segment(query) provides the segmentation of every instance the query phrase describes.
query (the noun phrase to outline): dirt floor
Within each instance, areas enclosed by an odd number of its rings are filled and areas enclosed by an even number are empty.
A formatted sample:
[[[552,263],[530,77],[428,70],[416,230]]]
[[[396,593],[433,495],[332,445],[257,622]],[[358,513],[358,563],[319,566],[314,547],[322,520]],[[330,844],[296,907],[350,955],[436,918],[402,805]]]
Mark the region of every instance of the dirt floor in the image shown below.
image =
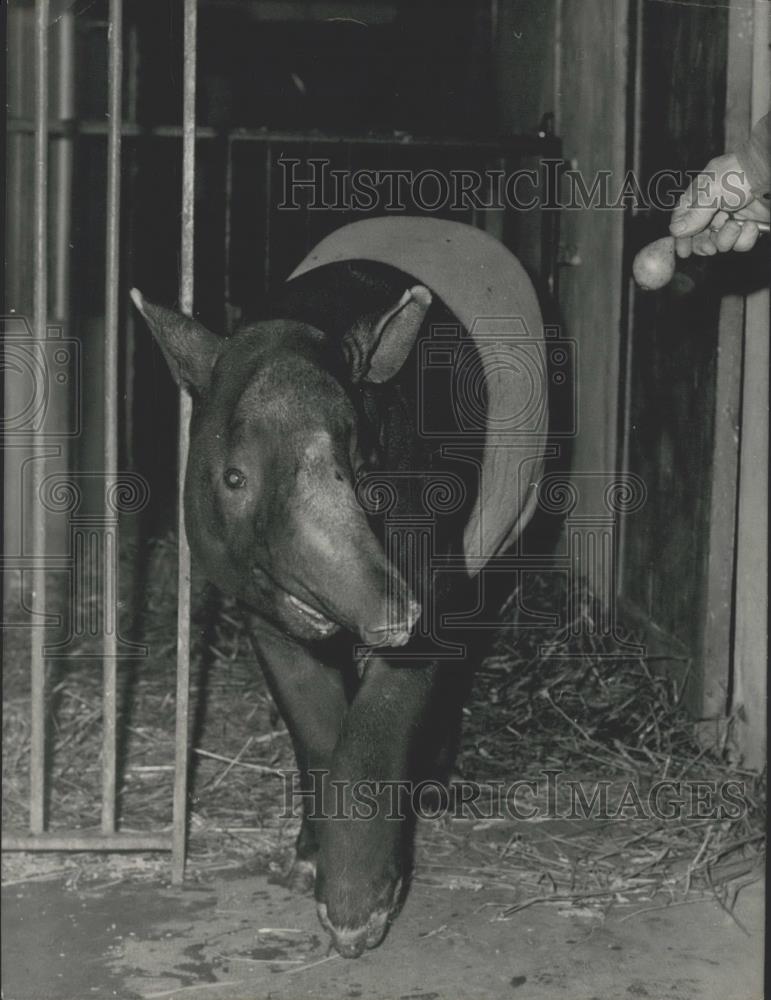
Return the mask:
[[[742,890],[732,917],[710,898],[694,898],[679,906],[623,906],[605,913],[573,906],[534,905],[502,919],[511,891],[481,887],[463,874],[462,858],[458,858],[457,877],[433,882],[418,875],[402,911],[382,946],[351,962],[331,952],[310,898],[294,895],[266,875],[245,867],[188,881],[182,888],[170,887],[160,858],[157,879],[85,885],[61,880],[7,884],[3,893],[3,997],[7,1000],[69,1000],[180,997],[223,1000],[255,998],[387,998],[391,1000],[455,1000],[502,997],[614,1000],[625,996],[663,1000],[750,1000],[763,997],[763,884],[760,880]]]
[[[564,780],[552,804],[547,785],[533,796],[539,818],[443,819],[419,824],[414,881],[402,912],[382,946],[351,962],[331,952],[311,898],[289,894],[277,877],[291,858],[300,816],[285,817],[286,776],[294,767],[290,740],[261,679],[247,640],[226,606],[197,612],[191,704],[188,867],[184,887],[170,887],[168,855],[5,854],[2,860],[2,979],[4,1000],[90,1000],[165,997],[224,1000],[361,997],[377,1000],[487,1000],[515,995],[515,1000],[651,998],[655,1000],[754,1000],[762,996],[765,776],[743,769],[732,756],[728,735],[719,747],[702,746],[682,702],[683,679],[655,657],[612,657],[588,629],[567,648],[560,625],[577,598],[536,580],[524,603],[529,610],[555,611],[553,632],[523,631],[505,607],[500,632],[477,672],[456,765],[464,780],[498,783],[558,773]],[[161,547],[141,633],[153,655],[122,667],[119,678],[119,808],[121,829],[169,831],[172,798],[176,621],[174,552]],[[54,662],[47,677],[48,818],[51,831],[100,828],[101,675],[97,660]],[[741,786],[743,808],[736,816],[680,814],[664,819],[626,808],[609,817],[571,819],[565,798],[568,779],[607,783],[612,806],[623,802],[630,781],[644,798],[657,781]],[[29,823],[29,671],[24,635],[16,630],[6,639],[3,678],[3,829],[23,831]],[[584,594],[579,621],[592,623],[591,595]]]

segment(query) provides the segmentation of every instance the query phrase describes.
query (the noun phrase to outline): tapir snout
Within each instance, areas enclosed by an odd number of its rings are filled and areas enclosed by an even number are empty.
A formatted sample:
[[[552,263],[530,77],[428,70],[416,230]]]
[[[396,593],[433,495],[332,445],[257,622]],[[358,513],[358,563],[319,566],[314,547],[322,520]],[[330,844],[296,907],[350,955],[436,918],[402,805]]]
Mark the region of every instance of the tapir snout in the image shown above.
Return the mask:
[[[355,495],[351,479],[336,456],[336,442],[329,434],[319,432],[305,447],[296,469],[293,494],[281,511],[280,522],[268,528],[272,535],[273,564],[279,581],[285,580],[291,608],[323,634],[329,621],[339,623],[357,634],[364,644],[376,646],[401,646],[408,641],[421,612],[410,585],[389,561]]]

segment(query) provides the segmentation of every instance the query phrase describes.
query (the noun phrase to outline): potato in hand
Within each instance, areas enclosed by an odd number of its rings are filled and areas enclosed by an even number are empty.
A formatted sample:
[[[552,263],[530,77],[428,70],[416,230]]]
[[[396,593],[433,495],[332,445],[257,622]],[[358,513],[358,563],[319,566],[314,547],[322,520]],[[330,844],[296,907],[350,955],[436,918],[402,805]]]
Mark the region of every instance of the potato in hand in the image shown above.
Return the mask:
[[[674,275],[675,265],[674,238],[667,236],[653,242],[638,252],[633,261],[633,277],[640,288],[647,290],[657,290],[669,283]]]

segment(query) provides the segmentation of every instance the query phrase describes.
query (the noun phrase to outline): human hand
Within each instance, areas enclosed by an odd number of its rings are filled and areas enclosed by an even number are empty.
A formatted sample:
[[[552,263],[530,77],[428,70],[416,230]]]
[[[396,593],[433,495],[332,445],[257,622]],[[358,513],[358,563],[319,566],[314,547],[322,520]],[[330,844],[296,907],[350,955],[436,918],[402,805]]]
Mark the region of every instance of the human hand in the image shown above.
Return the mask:
[[[673,213],[669,229],[675,240],[675,251],[678,257],[685,258],[692,253],[705,256],[732,250],[742,252],[751,250],[761,233],[758,223],[769,223],[769,208],[754,196],[738,158],[733,154],[726,154],[712,159],[682,195]]]

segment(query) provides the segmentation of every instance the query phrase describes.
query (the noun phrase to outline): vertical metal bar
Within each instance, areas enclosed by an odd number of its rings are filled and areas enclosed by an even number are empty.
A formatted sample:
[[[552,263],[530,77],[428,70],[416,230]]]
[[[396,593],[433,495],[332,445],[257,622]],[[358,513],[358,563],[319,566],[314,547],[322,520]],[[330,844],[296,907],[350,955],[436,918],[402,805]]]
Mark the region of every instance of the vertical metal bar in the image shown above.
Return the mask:
[[[271,214],[272,192],[272,150],[271,143],[267,141],[265,149],[265,221],[264,244],[264,265],[263,272],[264,292],[268,294],[270,279]]]
[[[233,182],[233,143],[229,134],[225,141],[225,172],[224,237],[224,266],[223,287],[225,304],[224,315],[226,332],[229,336],[233,331],[233,313],[231,305],[231,262],[232,220],[231,213]]]
[[[69,270],[73,165],[73,138],[68,136],[59,136],[51,141],[51,155],[54,162],[54,199],[53,242],[55,246],[54,260],[53,291],[51,303],[54,320],[65,320],[68,315],[69,295]],[[61,15],[55,23],[56,36],[53,40],[57,51],[55,88],[56,104],[53,114],[58,121],[67,121],[74,118],[74,76],[75,44],[74,15],[70,10]]]
[[[628,160],[635,177],[641,177],[641,138],[642,126],[644,5],[642,0],[633,0],[629,9],[629,58],[632,62],[629,75],[631,92],[628,99],[629,143]],[[622,332],[620,365],[621,385],[621,404],[618,409],[619,468],[622,473],[629,471],[630,458],[632,384],[634,353],[634,308],[636,292],[634,283],[629,277],[622,309],[621,328]],[[616,561],[616,596],[622,596],[626,581],[627,539],[630,519],[622,516],[619,521]],[[631,244],[633,216],[627,215],[625,242]]]
[[[553,77],[552,81],[554,118],[554,130],[557,136],[562,136],[562,118],[561,114],[562,96],[562,62],[563,40],[563,0],[556,0],[554,12],[554,38]]]
[[[30,789],[30,828],[32,833],[42,833],[45,826],[45,663],[44,653],[46,597],[45,590],[46,576],[44,564],[46,545],[46,519],[40,496],[44,470],[45,427],[41,427],[34,435],[32,445],[31,482],[31,518],[34,567],[32,571],[31,602],[37,622],[30,631],[31,699]],[[34,336],[39,345],[45,343],[47,328],[47,221],[48,167],[48,40],[49,0],[36,0],[35,15],[35,46],[36,60],[34,197],[33,202],[34,248],[33,302]]]
[[[122,445],[127,469],[134,469],[136,465],[134,443],[135,348],[136,311],[130,308],[124,316],[123,345],[123,370]],[[128,34],[124,41],[124,84],[125,124],[136,125],[137,114],[139,58],[138,47],[137,24],[130,24]],[[123,196],[132,204],[136,188],[135,184],[137,171],[137,143],[129,144],[128,150],[129,164],[125,165],[125,156],[122,162],[122,176],[125,184],[128,177],[128,189]],[[135,247],[135,220],[129,215],[123,228],[122,241],[130,247]]]
[[[178,480],[178,614],[176,716],[176,757],[173,818],[172,881],[181,883],[184,873],[186,829],[189,682],[190,656],[190,554],[184,524],[183,493],[189,443],[189,425],[192,407],[189,395],[182,388],[179,399]],[[192,315],[194,283],[194,217],[197,0],[184,0],[183,127],[181,266],[179,297],[181,310],[188,315]]]
[[[6,192],[14,192],[14,197],[6,197],[0,241],[4,253],[5,309],[9,313],[32,316],[34,270],[30,265],[34,224],[31,218],[34,193],[34,134],[15,134],[7,129]],[[15,56],[6,60],[6,111],[8,119],[21,118],[34,119],[35,99],[35,11],[15,4],[2,11],[7,19],[7,51]],[[27,468],[23,463],[30,457],[30,449],[3,448],[3,467],[3,550],[9,553],[31,550],[32,539],[28,522],[29,495],[18,490],[20,469]],[[4,411],[7,415],[21,413],[28,398],[24,381],[7,363],[3,375]],[[19,582],[30,594],[33,589],[31,576],[19,572]],[[2,636],[5,649],[7,633]],[[27,641],[32,642],[31,632]]]
[[[110,0],[108,35],[108,109],[105,297],[104,392],[104,466],[106,491],[114,487],[118,471],[118,299],[120,236],[120,187],[122,100],[122,0]],[[103,683],[102,786],[101,824],[103,834],[115,832],[116,760],[116,724],[117,620],[108,612],[117,606],[112,579],[102,582],[105,606],[110,599],[113,608],[106,607],[104,626]],[[112,567],[112,562],[103,560],[104,567]]]

